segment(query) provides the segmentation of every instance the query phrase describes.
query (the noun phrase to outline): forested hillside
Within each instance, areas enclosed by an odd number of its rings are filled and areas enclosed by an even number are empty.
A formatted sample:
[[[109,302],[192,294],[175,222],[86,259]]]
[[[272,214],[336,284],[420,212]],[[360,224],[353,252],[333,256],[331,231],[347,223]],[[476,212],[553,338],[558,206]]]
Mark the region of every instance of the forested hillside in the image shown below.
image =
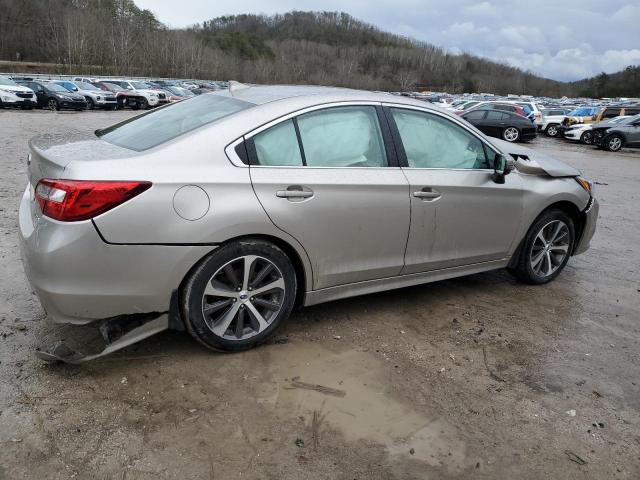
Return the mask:
[[[593,86],[587,81],[570,84],[544,79],[527,72],[466,54],[453,55],[435,46],[383,32],[344,13],[324,12],[294,12],[272,16],[244,15],[216,18],[187,29],[168,29],[150,11],[139,9],[132,0],[0,0],[0,60],[43,62],[53,65],[46,68],[61,73],[74,73],[180,77],[187,78],[229,79],[259,83],[298,83],[323,84],[382,90],[400,90],[429,89],[459,92],[523,93],[559,96],[580,94]],[[602,97],[615,88],[617,94],[638,95],[638,87],[628,89],[612,81],[597,90]]]

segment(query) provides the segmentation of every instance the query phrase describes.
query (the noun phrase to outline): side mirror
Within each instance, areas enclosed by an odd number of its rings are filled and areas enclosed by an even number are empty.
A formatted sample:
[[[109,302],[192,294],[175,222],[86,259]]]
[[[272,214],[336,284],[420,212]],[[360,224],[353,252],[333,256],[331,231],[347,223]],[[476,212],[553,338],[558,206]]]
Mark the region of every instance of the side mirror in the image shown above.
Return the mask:
[[[494,172],[492,175],[492,179],[495,183],[500,184],[505,184],[505,176],[509,174],[515,168],[513,161],[507,158],[503,154],[496,153],[494,160]]]

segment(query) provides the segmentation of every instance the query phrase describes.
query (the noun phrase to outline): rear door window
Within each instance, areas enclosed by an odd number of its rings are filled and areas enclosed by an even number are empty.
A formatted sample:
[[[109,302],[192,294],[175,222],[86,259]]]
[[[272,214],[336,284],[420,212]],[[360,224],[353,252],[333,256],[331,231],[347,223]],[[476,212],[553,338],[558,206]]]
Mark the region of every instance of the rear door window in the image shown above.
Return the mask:
[[[382,133],[375,107],[371,106],[346,106],[344,107],[332,107],[303,114],[297,117],[297,123],[299,130],[303,156],[307,166],[316,167],[382,167],[387,166],[387,161]]]
[[[266,166],[302,166],[303,162],[293,119],[287,120],[253,136],[257,164]]]

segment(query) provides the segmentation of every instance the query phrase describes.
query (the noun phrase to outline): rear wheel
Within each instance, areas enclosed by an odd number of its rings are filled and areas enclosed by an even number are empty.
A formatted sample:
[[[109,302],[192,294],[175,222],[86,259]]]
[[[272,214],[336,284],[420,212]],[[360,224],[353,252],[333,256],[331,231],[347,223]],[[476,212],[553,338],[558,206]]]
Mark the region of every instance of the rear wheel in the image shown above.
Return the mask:
[[[548,125],[545,131],[546,134],[551,137],[556,137],[558,134],[559,133],[558,128],[558,124],[552,124]]]
[[[529,230],[519,250],[518,263],[512,271],[520,281],[531,284],[541,284],[549,282],[559,275],[567,263],[574,246],[575,238],[575,228],[572,218],[562,210],[553,209],[545,212],[538,217]]]
[[[614,134],[605,139],[604,144],[605,148],[609,151],[616,152],[620,150],[623,146],[623,139],[620,135]]]
[[[290,260],[282,250],[271,243],[258,240],[247,240],[228,244],[218,249],[199,266],[187,281],[183,294],[183,316],[187,329],[194,338],[209,349],[220,351],[242,351],[253,347],[263,342],[275,332],[288,318],[293,308],[297,288],[295,271]]]
[[[520,134],[519,130],[515,127],[511,127],[504,128],[502,135],[503,139],[509,142],[517,142],[520,138]]]

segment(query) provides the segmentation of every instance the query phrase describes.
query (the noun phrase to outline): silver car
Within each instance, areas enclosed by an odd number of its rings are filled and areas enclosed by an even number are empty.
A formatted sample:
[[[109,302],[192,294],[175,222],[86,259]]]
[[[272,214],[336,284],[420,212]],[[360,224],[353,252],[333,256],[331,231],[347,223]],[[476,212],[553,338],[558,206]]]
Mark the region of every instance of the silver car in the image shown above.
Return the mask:
[[[206,94],[132,118],[91,134],[47,135],[31,140],[28,162],[29,182],[20,206],[19,220],[25,270],[49,318],[55,322],[98,326],[106,346],[101,353],[83,356],[57,343],[39,356],[78,362],[118,349],[167,328],[185,329],[200,343],[213,350],[240,351],[265,341],[284,323],[293,308],[507,267],[523,282],[541,285],[559,275],[571,256],[586,251],[595,230],[598,206],[590,185],[574,168],[528,149],[485,136],[467,122],[428,103],[392,95],[322,87],[244,86],[233,83],[229,91]]]

